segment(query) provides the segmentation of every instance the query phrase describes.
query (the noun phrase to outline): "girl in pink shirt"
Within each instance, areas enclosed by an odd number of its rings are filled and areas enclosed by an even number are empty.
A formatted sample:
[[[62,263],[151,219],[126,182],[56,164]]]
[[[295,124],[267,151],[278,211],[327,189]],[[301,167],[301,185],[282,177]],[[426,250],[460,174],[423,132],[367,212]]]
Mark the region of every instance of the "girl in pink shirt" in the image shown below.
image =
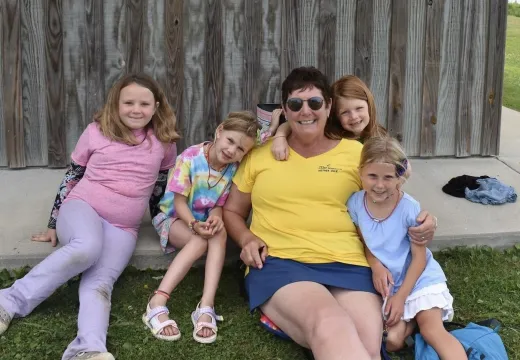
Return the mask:
[[[147,206],[154,212],[166,185],[168,170],[174,166],[176,157],[176,141],[179,137],[176,131],[176,118],[163,92],[155,80],[144,74],[129,74],[120,79],[110,90],[104,107],[82,134],[71,156],[72,160],[57,194],[46,233],[32,236],[34,241],[50,241],[54,247],[58,237],[62,246],[30,271],[26,276],[18,280],[9,288],[0,290],[0,334],[4,332],[13,318],[26,316],[60,286],[72,277],[82,273],[79,291],[80,307],[78,317],[78,334],[63,355],[62,360],[114,360],[113,355],[106,350],[106,338],[109,320],[110,302],[113,285],[129,262],[135,247],[138,229]]]

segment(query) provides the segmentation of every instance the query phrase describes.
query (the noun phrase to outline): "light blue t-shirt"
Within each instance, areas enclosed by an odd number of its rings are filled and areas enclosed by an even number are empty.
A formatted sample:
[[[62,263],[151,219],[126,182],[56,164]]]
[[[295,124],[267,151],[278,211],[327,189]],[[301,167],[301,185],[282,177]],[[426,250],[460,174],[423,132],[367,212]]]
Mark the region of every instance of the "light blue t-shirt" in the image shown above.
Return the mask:
[[[394,285],[391,295],[395,294],[402,284],[411,261],[411,245],[408,233],[409,227],[417,226],[416,219],[420,211],[420,204],[409,195],[405,193],[390,217],[381,222],[371,218],[364,205],[364,190],[354,193],[348,200],[347,207],[353,223],[359,228],[366,244],[375,257],[379,259],[390,271],[394,280]],[[428,286],[446,282],[446,277],[439,263],[434,259],[430,250],[426,248],[426,267],[413,288],[412,293]]]

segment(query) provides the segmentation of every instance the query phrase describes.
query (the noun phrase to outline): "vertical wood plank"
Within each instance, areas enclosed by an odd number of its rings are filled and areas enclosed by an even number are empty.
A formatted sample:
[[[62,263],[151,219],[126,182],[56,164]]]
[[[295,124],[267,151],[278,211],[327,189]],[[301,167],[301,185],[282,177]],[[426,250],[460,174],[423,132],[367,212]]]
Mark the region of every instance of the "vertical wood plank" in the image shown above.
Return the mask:
[[[185,78],[183,105],[184,117],[184,132],[187,147],[206,137],[205,125],[204,124],[206,120],[203,115],[203,100],[205,96],[205,50],[207,45],[205,37],[206,27],[206,1],[202,0],[185,0],[183,25],[184,29],[184,47],[185,51],[184,64],[184,80]]]
[[[144,3],[144,17],[142,39],[142,51],[143,71],[154,78],[164,89],[169,80],[166,75],[166,70],[164,60],[164,54],[166,42],[165,39],[165,1],[146,0]],[[167,3],[166,6],[172,6]]]
[[[223,59],[223,83],[221,96],[222,100],[221,112],[216,114],[217,122],[221,122],[229,112],[243,109],[245,104],[245,93],[251,89],[250,80],[245,78],[245,73],[247,69],[244,67],[247,47],[255,47],[248,50],[250,54],[253,53],[259,61],[260,53],[260,47],[253,45],[253,38],[261,36],[261,3],[257,0],[252,0],[244,2],[244,0],[224,0],[221,5],[222,17]],[[255,16],[248,21],[246,26],[244,22],[248,5],[254,8]],[[250,34],[253,27],[255,30],[255,35]],[[256,72],[257,76],[261,73],[257,67]],[[254,110],[254,107],[248,106],[248,110]],[[260,81],[259,77],[255,81]]]
[[[96,0],[85,0],[86,18],[86,57],[87,61],[86,68],[86,77],[87,81],[86,86],[86,113],[85,122],[80,127],[82,131],[93,119],[95,113],[103,107],[105,99],[105,71],[104,66],[105,62],[104,43],[104,21],[103,17],[104,13],[104,2]]]
[[[70,159],[70,155],[74,149],[81,133],[89,121],[86,114],[87,90],[87,77],[86,70],[88,62],[86,47],[86,7],[75,0],[63,0],[63,27],[64,31],[63,52],[63,69],[64,85],[65,89],[64,94],[64,114],[66,121],[66,133],[67,159]]]
[[[331,80],[333,80],[335,75],[335,51],[336,29],[337,0],[320,0],[319,9],[319,21],[318,19],[319,26],[318,65],[321,71]]]
[[[361,0],[357,2],[356,13],[355,47],[354,62],[355,60],[355,67],[354,74],[357,76],[367,84],[371,84],[372,68],[372,59],[373,23],[373,0]]]
[[[27,166],[43,166],[47,165],[48,158],[47,149],[47,114],[45,97],[42,95],[46,93],[45,70],[45,59],[44,16],[42,3],[26,0],[21,1],[21,34],[22,68],[22,96],[23,126],[25,133],[25,160]]]
[[[403,136],[403,146],[408,155],[417,157],[420,153],[420,139],[422,108],[425,40],[426,18],[426,13],[427,1],[408,0],[408,7],[409,14],[408,23],[408,33],[406,51],[405,102]]]
[[[408,21],[408,5],[407,1],[393,1],[392,6],[390,58],[388,101],[387,123],[388,125],[387,129],[392,136],[396,137],[399,141],[403,141],[404,120],[403,111],[405,79],[406,63],[406,49]]]
[[[177,120],[177,126],[183,137],[177,143],[179,153],[186,148],[186,140],[183,133],[185,122],[183,110],[184,72],[184,56],[183,33],[183,18],[184,0],[165,1],[164,23],[165,49],[164,58],[166,77],[164,85],[165,92],[169,102],[174,110]]]
[[[128,48],[127,57],[127,71],[130,73],[137,73],[143,71],[143,57],[144,51],[143,41],[144,19],[146,12],[144,7],[145,3],[145,0],[127,0],[127,44]]]
[[[300,35],[297,45],[297,66],[313,66],[318,67],[318,55],[319,33],[318,19],[319,9],[319,0],[298,0],[297,17],[298,15],[297,26],[297,30]]]
[[[3,94],[3,75],[4,63],[7,64],[7,63],[4,59],[5,53],[4,49],[3,36],[3,29],[4,17],[1,15],[7,13],[5,1],[0,1],[0,168],[8,165],[7,157],[6,140],[6,132],[4,118],[4,114],[6,103]]]
[[[356,14],[357,0],[338,0],[337,5],[335,51],[335,74],[334,81],[345,75],[352,74],[354,73],[355,55],[355,46]]]
[[[251,0],[244,3],[244,19],[247,26],[243,27],[244,35],[242,39],[243,43],[243,70],[241,75],[243,76],[243,90],[240,97],[245,108],[254,111],[259,101],[259,87],[261,72],[261,58],[263,39],[264,33],[262,29],[263,21],[263,12],[262,3],[257,0]],[[229,27],[224,24],[226,44],[225,49],[226,53],[225,57],[229,56],[227,53],[229,48],[233,46],[233,31],[229,31]],[[225,22],[230,23],[234,26],[236,15],[232,13],[232,18]],[[226,7],[230,8],[233,6],[233,2],[226,2]],[[234,92],[236,89],[228,89],[225,93]],[[229,62],[227,60],[224,68],[226,68]],[[224,103],[227,103],[226,98],[227,94],[224,98]],[[241,19],[236,19],[237,23]],[[226,78],[228,69],[226,69]],[[228,18],[229,14],[224,17]],[[227,38],[231,35],[231,39]]]
[[[47,102],[48,160],[49,167],[63,167],[67,165],[66,140],[66,132],[63,108],[64,101],[63,62],[62,0],[49,0],[46,4],[45,15],[46,63],[46,76],[47,90],[46,94]]]
[[[105,77],[105,93],[107,93],[112,86],[127,70],[127,64],[126,60],[127,56],[127,21],[126,0],[111,0],[104,3],[104,17],[103,26],[104,40],[103,44]]]
[[[503,74],[504,69],[505,53],[506,24],[507,20],[507,0],[491,0],[489,10],[487,59],[486,82],[486,101],[484,107],[484,116],[482,126],[482,140],[481,155],[497,155],[499,151],[500,129],[502,98]]]
[[[262,0],[262,24],[261,26],[262,36],[254,38],[262,42],[258,45],[261,47],[260,64],[261,80],[256,83],[257,89],[253,92],[258,95],[258,102],[267,103],[281,103],[281,84],[284,78],[281,78],[281,23],[282,5],[280,1],[276,0]]]
[[[438,114],[436,127],[435,150],[436,156],[440,156],[455,155],[455,139],[456,119],[458,112],[458,104],[459,92],[458,88],[459,78],[460,45],[461,29],[460,23],[462,6],[460,0],[445,0],[442,23],[441,57],[439,87]]]
[[[460,55],[459,92],[458,115],[456,121],[456,157],[470,156],[470,152],[472,129],[472,112],[471,107],[473,102],[471,98],[471,90],[473,79],[472,69],[474,60],[473,55],[473,40],[475,28],[475,19],[476,5],[474,1],[470,0],[464,0],[463,5],[461,21],[462,31],[462,38]]]
[[[10,168],[21,168],[26,166],[25,160],[24,141],[24,127],[22,105],[22,86],[21,82],[22,70],[20,29],[21,31],[21,2],[16,0],[4,0],[1,16],[2,33],[3,69],[3,116],[5,123],[4,134],[6,147],[7,163]]]
[[[220,115],[222,111],[223,81],[223,58],[224,52],[223,45],[222,22],[222,9],[218,0],[207,0],[206,14],[205,45],[204,89],[205,87],[204,102],[204,137],[198,139],[199,142],[213,137],[216,128],[220,122]]]
[[[371,59],[372,67],[372,74],[370,83],[367,84],[370,88],[374,96],[376,109],[377,119],[379,123],[386,128],[387,124],[388,94],[389,64],[390,35],[391,23],[392,0],[374,0],[373,9],[373,42]]]
[[[427,8],[426,41],[424,70],[423,93],[423,100],[421,135],[420,144],[420,155],[424,157],[435,156],[436,126],[438,117],[437,108],[438,102],[439,78],[441,51],[442,23],[442,18],[444,7],[444,0],[439,0],[429,4]]]
[[[282,7],[282,14],[281,18],[282,22],[281,26],[282,34],[282,50],[283,48],[281,64],[281,77],[282,83],[292,69],[294,69],[297,65],[297,46],[301,36],[297,29],[297,19],[298,13],[297,8],[299,0],[284,0]]]

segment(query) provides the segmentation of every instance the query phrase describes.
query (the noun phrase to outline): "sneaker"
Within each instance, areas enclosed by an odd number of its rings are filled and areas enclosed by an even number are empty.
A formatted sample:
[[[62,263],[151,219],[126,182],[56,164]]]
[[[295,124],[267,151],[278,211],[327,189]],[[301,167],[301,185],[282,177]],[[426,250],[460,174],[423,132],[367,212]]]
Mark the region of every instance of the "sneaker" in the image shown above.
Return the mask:
[[[0,334],[4,333],[7,329],[9,326],[12,319],[10,315],[7,312],[1,305],[0,308]]]
[[[114,356],[111,353],[107,352],[102,352],[104,353],[98,352],[79,352],[73,357],[69,360],[87,360],[85,359],[94,360],[115,360]]]

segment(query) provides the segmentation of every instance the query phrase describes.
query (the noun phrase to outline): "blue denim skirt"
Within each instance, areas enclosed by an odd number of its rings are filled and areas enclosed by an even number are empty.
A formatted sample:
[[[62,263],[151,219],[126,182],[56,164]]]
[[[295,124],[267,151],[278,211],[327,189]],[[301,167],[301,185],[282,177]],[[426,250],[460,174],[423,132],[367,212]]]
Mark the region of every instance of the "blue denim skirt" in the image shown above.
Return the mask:
[[[261,270],[251,267],[245,278],[245,287],[248,294],[250,311],[252,311],[266,302],[278,290],[286,285],[296,282],[307,281],[318,283],[328,287],[334,287],[356,291],[362,291],[377,294],[372,281],[372,273],[369,267],[345,264],[336,262],[332,263],[316,264],[310,264],[268,256]]]

